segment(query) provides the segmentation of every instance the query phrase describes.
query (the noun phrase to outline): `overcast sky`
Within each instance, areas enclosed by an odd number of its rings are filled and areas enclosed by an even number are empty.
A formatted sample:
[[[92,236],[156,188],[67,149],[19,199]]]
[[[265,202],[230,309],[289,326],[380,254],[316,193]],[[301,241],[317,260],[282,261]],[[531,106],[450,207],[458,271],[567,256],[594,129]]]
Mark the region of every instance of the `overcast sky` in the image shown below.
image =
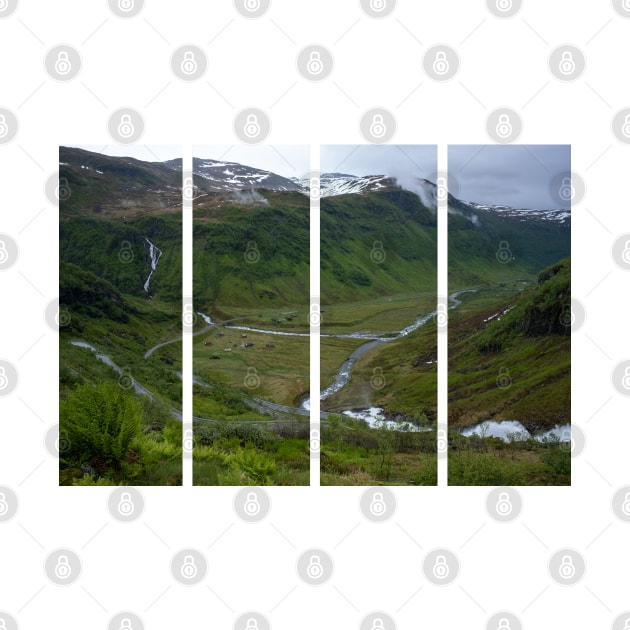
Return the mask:
[[[322,173],[329,172],[337,172],[361,176],[368,175],[386,175],[396,177],[403,185],[412,178],[435,178],[437,167],[436,145],[323,145],[320,151],[320,169]]]
[[[551,194],[551,183],[554,177],[561,173],[568,173],[571,169],[571,158],[570,145],[450,145],[448,149],[448,164],[449,180],[454,179],[459,192],[456,196],[463,200],[487,204],[507,205],[518,208],[550,209],[559,207]]]

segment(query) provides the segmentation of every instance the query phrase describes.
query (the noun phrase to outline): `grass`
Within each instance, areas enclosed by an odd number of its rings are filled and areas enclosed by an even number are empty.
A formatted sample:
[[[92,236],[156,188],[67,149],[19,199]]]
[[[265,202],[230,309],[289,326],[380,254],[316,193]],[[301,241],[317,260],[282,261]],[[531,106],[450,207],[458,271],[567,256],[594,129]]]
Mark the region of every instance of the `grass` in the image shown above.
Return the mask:
[[[310,480],[309,427],[308,421],[295,419],[271,430],[263,423],[223,422],[208,423],[204,422],[195,425],[193,457],[193,485],[308,485]]]
[[[474,485],[500,486],[535,485],[558,486],[571,485],[571,454],[569,445],[552,440],[541,442],[532,439],[506,442],[496,438],[465,437],[450,431],[449,438],[448,471],[448,483],[455,486]]]
[[[343,416],[330,415],[327,422],[322,425],[322,433],[320,463],[320,480],[322,486],[339,485],[437,485],[437,473],[436,432],[401,432],[385,429],[371,429],[363,422]]]
[[[519,420],[530,432],[570,422],[570,338],[567,327],[562,324],[562,313],[570,301],[570,263],[562,260],[560,267],[554,266],[540,273],[539,279],[523,291],[515,292],[505,291],[503,287],[488,287],[464,297],[465,303],[451,313],[449,324],[449,424],[453,427],[464,427],[486,420]]]
[[[227,383],[233,387],[242,389],[248,396],[256,396],[282,405],[298,406],[301,398],[308,394],[310,370],[309,359],[309,337],[292,337],[236,330],[221,326],[214,328],[206,334],[193,337],[193,366],[194,374],[204,381]],[[244,348],[243,343],[254,343],[253,347]],[[223,337],[216,337],[217,333],[223,333]],[[268,348],[266,344],[273,344],[274,348]],[[241,338],[244,333],[247,337]]]

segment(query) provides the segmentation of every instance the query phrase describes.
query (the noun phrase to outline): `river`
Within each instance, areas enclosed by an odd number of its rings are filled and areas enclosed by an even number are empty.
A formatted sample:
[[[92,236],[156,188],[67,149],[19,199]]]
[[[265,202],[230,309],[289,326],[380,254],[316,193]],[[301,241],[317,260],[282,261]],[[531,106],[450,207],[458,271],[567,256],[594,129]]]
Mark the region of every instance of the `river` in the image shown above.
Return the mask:
[[[320,393],[320,401],[328,398],[339,391],[346,386],[350,379],[353,367],[357,360],[370,350],[386,342],[406,336],[419,328],[432,318],[438,314],[438,309],[416,319],[414,323],[393,334],[360,338],[372,339],[361,345],[352,352],[347,360],[343,362],[333,382]],[[470,292],[475,292],[475,289],[465,289],[454,292],[450,295],[449,300],[454,303],[448,307],[448,310],[455,308],[463,302],[457,298],[463,293]],[[364,410],[353,410],[353,413],[363,413],[368,420],[371,416],[371,408]],[[310,410],[310,398],[306,398],[301,405],[304,410]],[[331,337],[345,337],[341,335],[321,335]]]

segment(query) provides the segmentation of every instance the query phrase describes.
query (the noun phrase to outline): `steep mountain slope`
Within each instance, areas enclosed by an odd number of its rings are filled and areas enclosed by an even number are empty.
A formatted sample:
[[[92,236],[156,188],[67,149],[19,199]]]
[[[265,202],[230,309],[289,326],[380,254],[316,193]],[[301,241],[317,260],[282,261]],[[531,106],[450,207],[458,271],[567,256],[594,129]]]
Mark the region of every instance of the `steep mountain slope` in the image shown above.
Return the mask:
[[[195,176],[195,183],[202,191],[211,192],[232,191],[245,189],[260,188],[277,191],[301,191],[308,195],[308,181],[303,185],[296,179],[290,179],[279,175],[272,172],[233,162],[228,162],[210,159],[193,157],[193,172]]]
[[[128,218],[156,212],[181,212],[181,160],[173,160],[166,162],[146,162],[128,157],[112,157],[76,148],[59,147],[59,184],[64,217],[75,215],[97,218]]]
[[[465,203],[449,196],[448,236],[449,256],[449,283],[453,288],[469,286],[484,282],[529,277],[556,261],[571,254],[570,212],[562,211],[517,210],[505,207],[492,207]]]
[[[518,420],[531,432],[570,421],[570,327],[571,323],[570,296],[570,258],[562,260],[539,273],[536,282],[518,295],[500,299],[500,294],[484,296],[483,290],[469,299],[469,303],[454,311],[449,321],[449,423],[451,427],[467,426],[487,420]]]
[[[413,293],[433,290],[436,283],[437,226],[435,216],[420,200],[416,194],[400,189],[384,191],[331,196],[321,199],[321,304],[352,301],[388,295]]]
[[[308,304],[309,296],[309,198],[299,192],[275,192],[262,189],[256,192],[257,198],[254,202],[223,193],[212,193],[195,203],[193,235],[194,256],[193,269],[193,282],[196,307],[207,312],[229,312],[232,307],[273,309]]]

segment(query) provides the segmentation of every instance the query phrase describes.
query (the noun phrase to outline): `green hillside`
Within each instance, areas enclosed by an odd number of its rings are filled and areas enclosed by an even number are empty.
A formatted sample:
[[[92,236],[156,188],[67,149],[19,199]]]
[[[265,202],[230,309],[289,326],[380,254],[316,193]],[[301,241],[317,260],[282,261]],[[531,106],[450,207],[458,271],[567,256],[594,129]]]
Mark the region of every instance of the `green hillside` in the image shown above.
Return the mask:
[[[570,259],[563,259],[540,273],[535,283],[520,294],[507,297],[495,293],[496,299],[490,306],[482,301],[493,289],[488,289],[468,298],[466,306],[454,311],[449,323],[449,423],[451,427],[467,426],[488,420],[518,420],[531,432],[570,422]]]
[[[448,218],[449,277],[449,286],[455,288],[471,287],[481,283],[531,277],[544,268],[569,254],[571,246],[570,227],[557,222],[534,219],[525,220],[488,211],[478,210],[473,213],[477,218],[476,224],[465,216],[449,213]],[[496,255],[499,249],[507,246],[512,257],[508,262],[500,262]],[[472,214],[468,206],[451,199],[450,203],[453,209]]]
[[[321,301],[323,306],[348,302],[356,302],[381,297],[430,291],[436,287],[437,227],[435,215],[423,205],[417,195],[404,190],[343,195],[322,198],[320,204],[321,222]]]
[[[301,193],[291,192],[277,192],[262,190],[257,192],[260,202],[252,204],[243,204],[224,193],[210,193],[195,205],[193,236],[194,253],[193,270],[194,297],[197,307],[211,313],[234,314],[233,307],[271,310],[299,306],[306,308],[309,302],[309,198]]]

